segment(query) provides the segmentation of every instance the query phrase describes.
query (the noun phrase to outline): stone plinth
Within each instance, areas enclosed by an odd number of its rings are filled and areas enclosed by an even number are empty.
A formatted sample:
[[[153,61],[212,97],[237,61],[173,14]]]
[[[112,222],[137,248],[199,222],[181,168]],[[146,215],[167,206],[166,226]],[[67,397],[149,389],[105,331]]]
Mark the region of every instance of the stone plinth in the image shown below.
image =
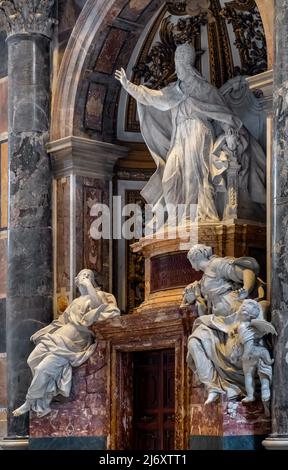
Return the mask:
[[[244,406],[241,402],[223,400],[205,407],[204,403],[206,396],[203,386],[199,384],[187,365],[186,359],[187,349],[187,340],[197,314],[190,307],[181,309],[158,308],[153,312],[144,312],[140,315],[125,315],[92,327],[95,334],[100,340],[96,351],[86,364],[74,370],[72,394],[69,399],[54,401],[50,415],[40,419],[31,414],[30,423],[30,449],[97,449],[126,450],[133,449],[133,422],[134,402],[133,375],[134,353],[141,351],[171,349],[175,350],[175,432],[174,449],[261,449],[261,443],[270,432],[271,419],[264,415],[262,404],[258,402]]]
[[[109,417],[108,388],[107,373],[110,360],[107,354],[106,342],[100,341],[94,354],[85,364],[80,367],[73,370],[73,382],[71,396],[67,399],[60,397],[53,401],[51,406],[52,410],[50,414],[42,418],[37,418],[36,413],[31,413],[30,418],[30,431],[29,448],[42,450],[47,449],[61,450],[62,449],[85,449],[96,450],[105,449],[107,438]]]
[[[224,399],[216,403],[204,406],[204,402],[206,395],[202,386],[192,388],[190,407],[190,428],[189,449],[194,450],[265,450],[262,446],[262,441],[271,431],[271,418],[264,415],[263,404],[259,401],[245,405],[238,401],[227,401]]]
[[[133,376],[134,353],[142,351],[173,349],[175,356],[175,432],[174,449],[188,449],[189,420],[187,420],[189,387],[187,382],[189,373],[186,362],[186,343],[195,315],[192,308],[167,310],[160,310],[141,315],[125,315],[106,322],[96,323],[92,328],[99,341],[97,349],[87,363],[73,371],[73,385],[71,397],[51,404],[52,412],[44,418],[37,418],[33,412],[30,417],[30,449],[92,449],[133,450],[133,406],[134,401]]]
[[[142,252],[145,258],[145,301],[139,308],[135,309],[135,313],[140,313],[158,308],[173,307],[178,308],[182,301],[184,287],[190,283],[201,278],[202,273],[193,270],[187,258],[188,251],[195,243],[202,243],[213,247],[214,253],[220,256],[251,256],[257,259],[261,267],[261,276],[266,278],[266,228],[264,224],[241,220],[232,220],[226,222],[193,224],[175,229],[164,229],[160,237],[158,232],[157,236],[147,236],[131,246],[134,252]]]

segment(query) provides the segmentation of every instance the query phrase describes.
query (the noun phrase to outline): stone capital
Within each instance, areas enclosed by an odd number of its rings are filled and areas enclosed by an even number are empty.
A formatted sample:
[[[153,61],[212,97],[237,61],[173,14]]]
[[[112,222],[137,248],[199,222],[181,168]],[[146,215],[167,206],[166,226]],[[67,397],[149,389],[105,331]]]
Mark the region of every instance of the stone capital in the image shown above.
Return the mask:
[[[100,178],[107,180],[111,180],[113,176],[113,169],[118,159],[126,157],[129,149],[125,147],[117,145],[74,136],[70,136],[47,144],[47,151],[51,156],[53,173],[55,178],[60,178],[72,174],[82,176]]]
[[[56,0],[6,0],[2,1],[0,0],[0,29],[5,30],[8,37],[18,34],[36,34],[45,36],[51,38],[53,29],[53,25],[57,23],[57,22],[51,15],[52,8]]]
[[[262,99],[264,105],[264,109],[268,114],[272,112],[273,92],[273,71],[272,69],[265,72],[246,78],[246,80],[251,91],[254,92],[261,91],[263,95]]]

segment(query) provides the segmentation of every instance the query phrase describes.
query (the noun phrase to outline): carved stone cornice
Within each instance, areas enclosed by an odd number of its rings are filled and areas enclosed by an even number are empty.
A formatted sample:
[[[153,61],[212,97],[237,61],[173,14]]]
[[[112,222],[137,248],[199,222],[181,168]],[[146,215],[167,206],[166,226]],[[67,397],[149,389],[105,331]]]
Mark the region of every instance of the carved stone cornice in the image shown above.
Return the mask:
[[[127,157],[129,149],[125,147],[117,145],[74,136],[70,136],[47,144],[47,151],[51,156],[53,173],[55,178],[67,176],[72,174],[82,176],[100,178],[107,180],[111,180],[113,176],[113,171],[115,164],[119,158]]]
[[[251,91],[255,92],[259,90],[263,93],[263,98],[262,98],[265,109],[268,113],[272,112],[273,92],[273,69],[267,71],[260,74],[254,75],[256,76],[247,77],[246,80]]]
[[[8,37],[17,34],[36,34],[45,36],[49,38],[52,38],[53,25],[58,22],[51,15],[52,8],[56,0],[5,0],[0,2],[0,29],[5,30]]]

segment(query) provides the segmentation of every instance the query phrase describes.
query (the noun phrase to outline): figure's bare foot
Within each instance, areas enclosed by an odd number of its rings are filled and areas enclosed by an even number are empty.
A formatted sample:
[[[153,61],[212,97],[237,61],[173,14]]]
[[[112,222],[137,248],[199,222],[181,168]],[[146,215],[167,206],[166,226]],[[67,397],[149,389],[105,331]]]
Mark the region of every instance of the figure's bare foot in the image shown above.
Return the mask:
[[[208,397],[204,404],[205,405],[207,405],[213,402],[217,401],[220,395],[218,392],[210,392],[208,395]]]
[[[241,403],[247,403],[254,402],[255,400],[254,396],[248,396],[244,397],[241,401],[243,402]]]
[[[16,417],[24,414],[30,411],[30,406],[28,402],[25,402],[24,404],[12,412],[13,416]]]

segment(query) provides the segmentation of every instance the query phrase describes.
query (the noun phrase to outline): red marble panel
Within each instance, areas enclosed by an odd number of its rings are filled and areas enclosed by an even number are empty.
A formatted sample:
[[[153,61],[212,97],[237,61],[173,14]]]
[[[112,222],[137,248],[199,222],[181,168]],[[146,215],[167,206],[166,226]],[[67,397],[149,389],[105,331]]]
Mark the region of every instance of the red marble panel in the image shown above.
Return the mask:
[[[95,218],[90,216],[91,208],[95,203],[99,202],[109,206],[109,182],[92,178],[82,178],[82,187],[83,195],[81,211],[82,219],[84,214],[83,227],[83,242],[83,256],[82,256],[84,267],[94,270],[97,282],[102,286],[104,290],[109,290],[109,274],[110,270],[109,265],[109,240],[93,240],[90,234],[90,227]]]
[[[57,181],[57,289],[58,293],[62,288],[69,290],[70,286],[70,210],[70,178],[63,178]]]
[[[204,386],[198,383],[196,383],[195,375],[191,373],[192,377],[192,384],[190,398],[190,403],[199,405],[200,404],[204,404],[206,397],[207,394]]]
[[[0,238],[0,267],[1,265],[0,274],[0,298],[6,297],[7,285],[7,238]]]
[[[1,410],[0,408],[0,437],[6,437],[7,435],[7,412],[6,408],[2,408]]]
[[[42,418],[37,418],[33,412],[30,419],[30,437],[44,437],[87,436],[102,436],[107,434],[107,429],[108,425],[107,420],[107,359],[105,342],[100,341],[94,354],[87,363],[80,367],[73,370],[73,384],[70,399],[60,398],[58,402],[54,401],[51,407],[52,410],[50,414]]]
[[[263,435],[271,433],[271,418],[265,416],[263,406],[260,401],[256,401],[256,402],[244,405],[240,402],[226,402],[224,405],[224,435]]]
[[[95,399],[97,398],[97,394],[105,393],[106,388],[105,381],[103,384],[103,370],[105,369],[100,369],[100,371],[98,371],[86,377],[87,391],[88,394],[95,394]]]
[[[133,21],[137,20],[138,18],[146,7],[151,3],[151,0],[130,0],[128,4],[123,10],[119,16],[128,20]]]
[[[213,404],[205,406],[202,402],[201,404],[193,404],[190,409],[191,429],[190,435],[195,436],[199,436],[203,435],[208,436],[223,436],[223,423],[222,408],[221,404]]]
[[[94,205],[98,203],[103,204],[103,192],[101,189],[83,186],[84,197],[84,262],[85,268],[89,269],[93,269],[101,273],[103,261],[103,255],[102,251],[103,239],[96,240],[92,238],[90,231],[91,226],[96,217],[91,217],[91,210]]]
[[[206,406],[203,404],[206,395],[202,387],[198,388],[199,396],[199,404],[193,403],[190,408],[191,424],[191,435],[195,436],[199,435],[212,436],[232,436],[255,435],[265,435],[271,433],[271,419],[264,414],[263,406],[260,401],[246,405],[243,404],[239,401],[223,401]]]
[[[7,78],[5,78],[0,80],[0,134],[8,131],[8,83]]]
[[[97,435],[107,435],[108,433],[107,428],[108,430],[106,415],[102,414],[98,413],[100,414],[92,414],[90,421],[89,429],[90,435],[93,433]]]
[[[107,91],[106,86],[101,84],[95,83],[91,83],[89,86],[86,105],[85,114],[85,122],[84,124],[86,128],[92,129],[99,132],[102,132],[102,118],[105,99]]]
[[[187,252],[179,252],[175,253],[171,253],[157,256],[151,259],[151,277],[150,281],[151,287],[151,292],[156,292],[156,291],[185,286],[193,281],[201,279],[202,274],[193,270],[190,263],[187,258]]]
[[[97,61],[95,69],[97,72],[101,72],[109,74],[113,72],[118,55],[128,35],[126,31],[120,29],[112,28],[109,33],[104,44]]]
[[[106,356],[105,352],[107,352],[101,346],[101,342],[99,342],[100,347],[98,347],[88,363],[87,364],[87,371],[86,375],[89,376],[92,374],[96,373],[105,366],[106,360]]]

